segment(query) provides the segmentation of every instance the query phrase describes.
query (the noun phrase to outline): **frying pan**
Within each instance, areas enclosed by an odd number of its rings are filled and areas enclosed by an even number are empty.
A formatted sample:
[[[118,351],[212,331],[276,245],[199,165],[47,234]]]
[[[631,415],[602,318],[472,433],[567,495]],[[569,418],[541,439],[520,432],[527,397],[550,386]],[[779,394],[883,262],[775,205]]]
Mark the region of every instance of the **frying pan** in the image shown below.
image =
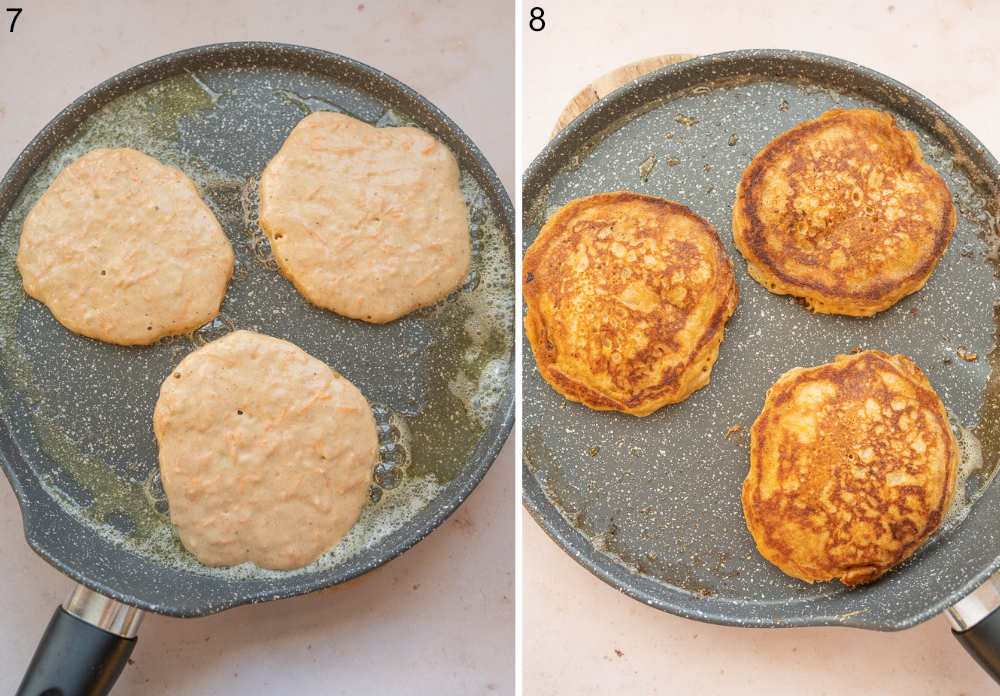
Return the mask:
[[[241,604],[289,597],[337,584],[376,568],[421,540],[463,501],[488,470],[513,424],[513,211],[508,196],[488,162],[458,126],[420,95],[378,70],[341,56],[313,49],[269,43],[235,43],[201,47],[158,58],[117,75],[79,98],[59,115],[27,146],[0,184],[0,459],[21,506],[26,538],[36,553],[81,584],[52,620],[22,686],[22,693],[105,693],[122,667],[143,611],[181,617],[201,616]],[[379,428],[380,450],[369,501],[358,523],[338,547],[298,571],[273,572],[248,564],[225,569],[203,567],[179,543],[159,480],[152,414],[160,383],[188,351],[235,328],[247,328],[290,340],[349,378],[369,398]],[[379,125],[413,123],[433,133],[453,150],[459,162],[473,241],[473,268],[463,285],[441,303],[385,325],[365,324],[312,306],[281,276],[257,223],[256,179],[297,121],[312,110],[338,110]],[[76,336],[57,323],[43,305],[26,297],[14,263],[21,221],[61,167],[92,148],[134,146],[193,177],[237,252],[236,269],[218,318],[189,336],[164,340],[150,347],[119,347]]]
[[[710,384],[680,404],[667,406],[645,418],[592,410],[562,398],[540,377],[529,343],[523,338],[523,498],[533,517],[571,556],[607,583],[654,607],[693,619],[738,626],[841,625],[884,630],[904,629],[947,609],[981,585],[1000,567],[1000,486],[989,486],[1000,459],[997,328],[1000,177],[997,162],[967,130],[925,97],[877,72],[828,56],[781,50],[745,50],[692,59],[651,73],[608,95],[575,119],[533,161],[523,177],[524,247],[531,244],[545,220],[566,201],[594,193],[627,189],[683,202],[714,225],[734,262],[741,295],[739,306],[729,323]],[[855,348],[875,348],[912,355],[949,408],[966,457],[954,507],[939,531],[909,560],[874,584],[852,589],[835,582],[808,584],[785,576],[758,554],[743,518],[739,492],[749,465],[746,431],[760,412],[767,388],[788,368],[825,363]],[[771,294],[750,278],[731,236],[732,203],[743,170],[766,143],[793,125],[837,108],[869,107],[891,112],[903,127],[915,131],[928,160],[945,178],[959,210],[959,223],[950,246],[924,288],[873,318],[811,315],[790,298]],[[975,629],[1000,646],[1000,612]],[[996,649],[985,646],[994,667],[1000,667]],[[979,619],[988,604],[978,603]]]

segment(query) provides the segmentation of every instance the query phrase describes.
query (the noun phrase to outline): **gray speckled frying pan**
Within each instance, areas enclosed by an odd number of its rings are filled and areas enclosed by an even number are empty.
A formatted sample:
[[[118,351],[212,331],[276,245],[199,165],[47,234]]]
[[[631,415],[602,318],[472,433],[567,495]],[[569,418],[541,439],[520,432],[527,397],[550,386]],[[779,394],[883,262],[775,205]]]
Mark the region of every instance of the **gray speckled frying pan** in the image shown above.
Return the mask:
[[[562,398],[540,377],[528,341],[523,341],[524,502],[537,521],[573,557],[607,583],[652,606],[690,618],[739,626],[843,625],[886,630],[904,629],[946,609],[982,583],[1000,566],[1000,486],[988,486],[1000,459],[1000,351],[995,350],[997,326],[1000,169],[978,140],[939,107],[907,87],[866,68],[819,54],[753,49],[693,59],[644,76],[601,100],[560,133],[531,164],[523,180],[525,249],[552,212],[572,198],[624,188],[681,202],[714,224],[734,263],[742,298],[728,325],[710,384],[681,404],[670,405],[645,418],[592,410]],[[859,346],[911,355],[945,402],[965,443],[981,442],[982,465],[967,444],[966,479],[947,522],[912,558],[874,584],[852,589],[835,582],[808,584],[784,575],[759,555],[744,522],[739,493],[750,463],[745,431],[759,414],[767,388],[788,368],[824,363]],[[731,236],[732,204],[743,169],[767,142],[793,125],[835,108],[869,107],[891,112],[902,126],[916,132],[927,158],[948,182],[960,214],[951,245],[924,288],[871,319],[809,314],[792,299],[769,293],[749,276]],[[956,355],[960,347],[979,356],[971,362]]]
[[[341,583],[381,565],[422,539],[458,506],[487,472],[513,423],[513,211],[508,196],[488,162],[455,123],[419,95],[378,70],[340,56],[309,48],[265,43],[235,43],[190,49],[134,67],[86,93],[60,114],[26,147],[0,184],[0,460],[21,505],[28,543],[45,559],[88,588],[131,607],[174,616],[200,616],[245,603],[284,598]],[[225,570],[203,567],[182,547],[170,522],[159,478],[152,415],[160,384],[182,357],[201,344],[235,328],[247,328],[292,341],[354,382],[372,403],[380,435],[380,461],[373,474],[372,496],[359,522],[341,545],[304,569],[290,572],[266,571],[248,564]],[[453,150],[460,164],[473,237],[473,269],[462,286],[439,304],[385,325],[366,324],[311,306],[279,272],[257,223],[256,179],[297,121],[312,110],[337,110],[379,125],[413,123],[433,133]],[[218,319],[191,334],[148,347],[119,347],[77,336],[58,324],[44,305],[26,297],[14,263],[22,218],[62,167],[91,148],[133,146],[190,175],[232,241],[238,263]]]

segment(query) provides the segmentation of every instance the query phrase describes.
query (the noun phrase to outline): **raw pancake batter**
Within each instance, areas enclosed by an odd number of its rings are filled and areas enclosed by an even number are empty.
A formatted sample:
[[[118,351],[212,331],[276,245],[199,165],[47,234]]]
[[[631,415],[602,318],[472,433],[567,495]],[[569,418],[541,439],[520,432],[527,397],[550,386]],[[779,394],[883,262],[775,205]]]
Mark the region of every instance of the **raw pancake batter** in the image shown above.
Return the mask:
[[[280,150],[264,170],[259,187],[261,200],[260,225],[270,240],[278,265],[301,293],[312,303],[346,316],[376,323],[388,322],[421,307],[436,303],[457,287],[469,270],[471,254],[466,206],[460,190],[458,166],[451,151],[430,134],[413,127],[376,128],[346,115],[319,111],[306,117],[293,129]]]
[[[123,345],[146,345],[164,336],[192,331],[216,316],[233,270],[234,256],[231,245],[210,209],[204,204],[194,183],[185,175],[134,149],[94,149],[62,170],[29,213],[22,227],[17,262],[27,294],[47,305],[56,319],[70,330],[95,339]]]
[[[366,399],[353,384],[290,342],[247,331],[236,331],[189,354],[164,381],[154,412],[154,428],[159,445],[159,465],[172,519],[186,548],[207,566],[227,566],[249,561],[273,570],[302,567],[336,545],[356,522],[366,501],[378,451],[375,422]]]

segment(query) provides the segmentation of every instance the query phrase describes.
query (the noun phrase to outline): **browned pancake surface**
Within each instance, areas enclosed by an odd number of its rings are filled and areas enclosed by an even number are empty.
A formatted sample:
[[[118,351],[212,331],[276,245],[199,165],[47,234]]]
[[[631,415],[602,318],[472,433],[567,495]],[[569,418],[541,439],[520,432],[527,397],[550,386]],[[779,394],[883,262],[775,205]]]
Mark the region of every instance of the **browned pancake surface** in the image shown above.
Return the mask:
[[[783,375],[768,392],[763,410],[751,429],[751,465],[741,495],[747,524],[763,556],[787,574],[811,582],[838,578],[850,585],[873,581],[911,554],[937,528],[952,499],[958,462],[958,448],[943,406],[924,375],[909,357],[874,350],[848,356],[838,356],[835,362],[811,368],[795,368]]]
[[[726,322],[735,309],[738,295],[731,263],[713,227],[683,205],[655,197],[627,192],[595,194],[566,204],[546,223],[524,257],[523,284],[526,306],[525,329],[542,376],[565,397],[599,410],[616,410],[641,416],[652,412],[665,404],[680,401],[708,383]]]
[[[925,161],[914,133],[899,129],[891,115],[871,110],[834,110],[797,126],[772,140],[747,167],[739,184],[733,218],[734,243],[747,260],[750,274],[773,293],[800,296],[816,312],[868,316],[884,309],[923,286],[951,238],[957,219],[950,192],[940,175]]]

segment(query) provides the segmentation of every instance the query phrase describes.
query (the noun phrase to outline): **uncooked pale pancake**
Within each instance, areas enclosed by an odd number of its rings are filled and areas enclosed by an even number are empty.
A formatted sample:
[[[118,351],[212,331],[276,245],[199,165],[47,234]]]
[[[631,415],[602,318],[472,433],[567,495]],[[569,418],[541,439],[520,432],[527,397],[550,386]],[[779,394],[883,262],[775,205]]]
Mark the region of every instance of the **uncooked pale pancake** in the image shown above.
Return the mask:
[[[747,261],[750,275],[772,292],[801,297],[814,312],[867,316],[883,310],[922,287],[945,250],[958,220],[949,190],[940,175],[926,163],[914,132],[900,130],[890,114],[869,110],[834,110],[797,126],[771,141],[748,166],[739,185],[733,215],[734,242]]]
[[[471,257],[468,215],[460,189],[458,165],[450,151],[432,135],[413,127],[376,128],[343,114],[316,111],[299,122],[264,171],[259,186],[261,202],[260,226],[269,237],[275,258],[283,272],[310,302],[346,316],[378,323],[390,321],[441,300],[461,282],[470,268]]]
[[[197,188],[187,176],[134,149],[94,149],[62,170],[29,213],[22,227],[17,262],[27,294],[46,304],[59,322],[78,334],[120,345],[146,345],[161,337],[193,331],[217,315],[233,270],[234,256],[231,245],[210,209],[202,202]]]
[[[291,343],[252,332],[238,330],[189,354],[164,381],[154,412],[154,428],[159,445],[160,470],[172,520],[186,548],[207,566],[227,566],[249,561],[266,568],[289,569],[304,566],[337,544],[357,521],[367,499],[377,455],[377,437],[374,419],[366,399],[353,384]]]
[[[925,376],[909,357],[867,350],[814,368],[795,368],[784,374],[768,391],[763,410],[751,428],[750,471],[744,483],[742,499],[747,525],[762,555],[790,576],[811,582],[839,578],[848,586],[873,581],[913,553],[939,525],[953,495],[958,463],[958,448],[943,405]]]
[[[681,204],[628,191],[595,195],[569,202],[548,220],[524,256],[523,296],[527,307],[525,327],[540,373],[562,396],[599,410],[615,410],[645,416],[664,405],[685,400],[693,391],[707,385],[723,336],[724,325],[737,306],[738,294],[731,263],[713,227]]]

